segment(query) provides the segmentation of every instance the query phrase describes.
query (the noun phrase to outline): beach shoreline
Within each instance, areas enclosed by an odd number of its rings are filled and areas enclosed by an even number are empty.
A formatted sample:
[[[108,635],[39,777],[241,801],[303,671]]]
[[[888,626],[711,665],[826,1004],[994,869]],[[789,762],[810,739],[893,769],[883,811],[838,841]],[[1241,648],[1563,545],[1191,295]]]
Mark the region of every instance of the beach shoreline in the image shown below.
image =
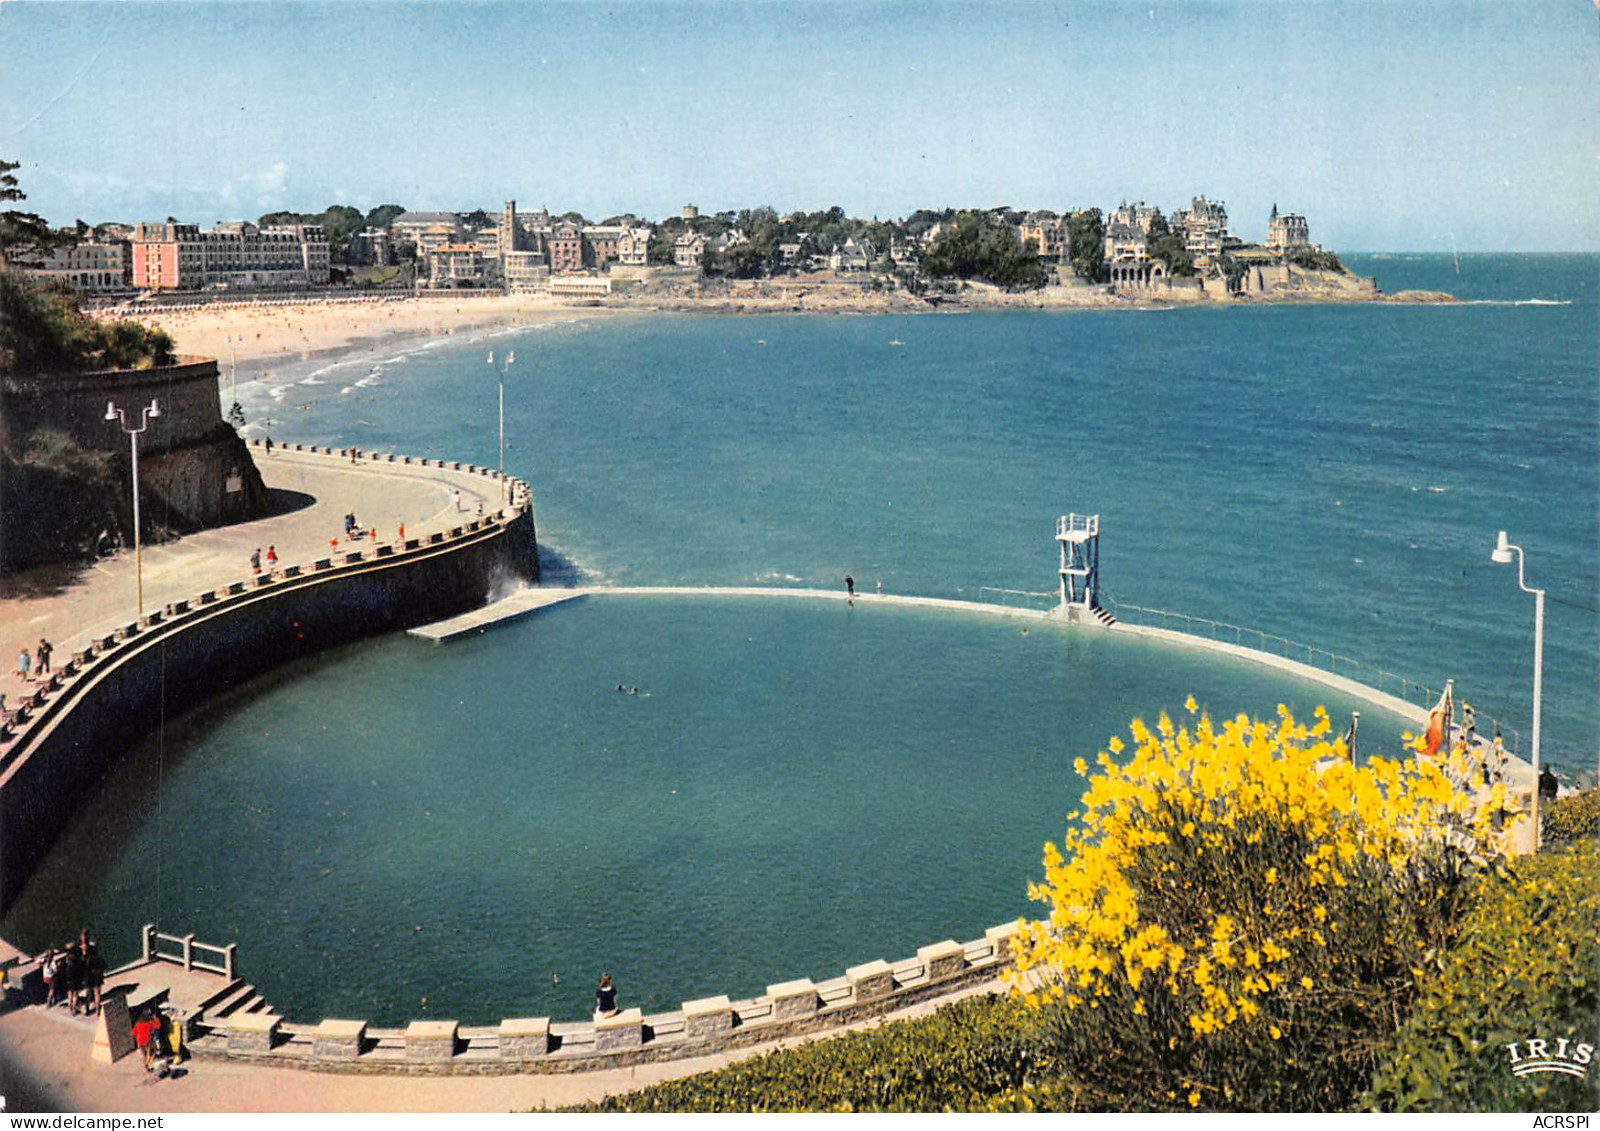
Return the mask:
[[[276,362],[288,367],[339,352],[476,331],[519,328],[554,322],[638,314],[913,314],[1024,310],[1162,310],[1288,304],[1449,303],[1453,297],[1431,292],[1382,293],[1371,287],[1321,286],[1228,298],[1185,292],[1118,293],[1102,287],[1075,284],[1013,294],[985,284],[964,285],[952,294],[913,295],[904,291],[877,291],[850,280],[806,277],[792,280],[716,281],[685,277],[641,283],[625,279],[607,299],[567,303],[545,295],[464,293],[373,296],[367,301],[339,298],[268,303],[224,301],[192,304],[179,309],[129,310],[125,307],[96,312],[102,317],[130,317],[171,335],[181,353],[214,357],[259,372]]]

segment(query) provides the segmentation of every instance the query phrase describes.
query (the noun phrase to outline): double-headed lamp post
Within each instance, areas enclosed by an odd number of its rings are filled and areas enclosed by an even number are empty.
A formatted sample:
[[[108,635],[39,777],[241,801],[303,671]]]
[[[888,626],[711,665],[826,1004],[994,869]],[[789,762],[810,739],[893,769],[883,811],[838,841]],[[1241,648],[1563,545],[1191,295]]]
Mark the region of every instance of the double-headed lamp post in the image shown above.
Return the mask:
[[[136,593],[138,616],[143,618],[142,581],[142,544],[140,518],[138,456],[138,438],[146,429],[150,420],[161,417],[158,402],[153,398],[148,407],[140,409],[140,422],[138,428],[130,428],[124,410],[117,408],[112,400],[108,402],[105,420],[109,422],[119,422],[122,429],[130,438],[133,521],[136,568]]]
[[[505,474],[505,445],[504,402],[505,378],[510,367],[515,362],[515,351],[509,351],[504,362],[497,370],[499,399],[499,469],[502,492],[502,506],[506,505],[508,498]],[[492,368],[495,364],[494,354],[492,350],[488,356],[488,363]]]
[[[1518,569],[1518,584],[1521,589],[1535,597],[1535,616],[1532,717],[1532,769],[1534,780],[1532,813],[1536,849],[1539,841],[1540,800],[1539,777],[1541,772],[1540,753],[1542,690],[1542,666],[1545,590],[1528,587],[1525,582],[1524,569],[1524,555],[1522,547],[1508,543],[1507,533],[1503,530],[1499,532],[1497,544],[1490,557],[1495,564],[1511,564],[1514,554]]]

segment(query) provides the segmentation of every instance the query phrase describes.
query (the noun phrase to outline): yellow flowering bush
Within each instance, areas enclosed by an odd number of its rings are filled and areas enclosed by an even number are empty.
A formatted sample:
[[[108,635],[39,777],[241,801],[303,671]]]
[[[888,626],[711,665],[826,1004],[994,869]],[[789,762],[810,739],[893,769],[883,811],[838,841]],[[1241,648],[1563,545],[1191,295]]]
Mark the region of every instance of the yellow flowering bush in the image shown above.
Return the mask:
[[[1328,1110],[1343,1108],[1363,1091],[1425,968],[1435,963],[1458,919],[1467,876],[1499,864],[1501,792],[1475,791],[1465,753],[1353,764],[1320,706],[1308,727],[1280,705],[1275,722],[1236,717],[1217,727],[1190,698],[1182,727],[1163,713],[1153,731],[1138,719],[1131,724],[1132,750],[1113,737],[1093,769],[1080,758],[1075,767],[1087,780],[1079,827],[1045,850],[1045,876],[1029,893],[1049,906],[1048,918],[1023,925],[1013,989],[1045,1015],[1050,1050],[1064,1075],[1100,1082],[1096,1105],[1113,1108]]]

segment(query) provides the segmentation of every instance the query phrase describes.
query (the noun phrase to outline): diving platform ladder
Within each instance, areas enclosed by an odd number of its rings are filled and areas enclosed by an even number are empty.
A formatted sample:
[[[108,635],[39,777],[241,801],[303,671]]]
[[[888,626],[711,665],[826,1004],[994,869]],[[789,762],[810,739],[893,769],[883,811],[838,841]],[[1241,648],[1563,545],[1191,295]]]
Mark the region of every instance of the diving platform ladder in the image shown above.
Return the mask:
[[[1099,552],[1100,516],[1071,513],[1059,517],[1056,537],[1060,551],[1060,610],[1070,621],[1098,623],[1108,625],[1115,623],[1115,618],[1099,606]]]

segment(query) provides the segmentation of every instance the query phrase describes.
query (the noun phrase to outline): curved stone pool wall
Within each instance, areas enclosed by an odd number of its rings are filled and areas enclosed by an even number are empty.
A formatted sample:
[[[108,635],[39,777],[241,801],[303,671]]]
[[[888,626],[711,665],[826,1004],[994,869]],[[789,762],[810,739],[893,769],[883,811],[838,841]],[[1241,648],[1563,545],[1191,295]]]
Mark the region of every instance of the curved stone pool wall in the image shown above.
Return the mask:
[[[822,1031],[881,1016],[923,1001],[949,997],[989,982],[1014,962],[1012,939],[1018,929],[1015,923],[989,928],[984,938],[964,943],[946,940],[919,948],[916,956],[896,962],[878,960],[848,969],[842,976],[818,983],[806,978],[769,986],[763,995],[739,1001],[720,996],[683,1003],[679,1010],[646,1015],[636,1008],[582,1022],[560,1023],[544,1017],[503,1020],[498,1026],[468,1027],[449,1020],[417,1021],[402,1029],[371,1028],[363,1020],[327,1019],[316,1025],[295,1024],[271,1013],[247,1014],[198,1025],[203,1032],[188,1043],[195,1055],[250,1059],[275,1066],[335,1072],[464,1074],[565,1073],[692,1057]]]
[[[337,554],[202,593],[105,632],[63,664],[0,727],[0,909],[9,907],[68,819],[83,785],[95,779],[128,745],[167,717],[282,663],[371,635],[412,626],[481,605],[499,583],[538,579],[536,536],[527,485],[513,480],[515,505],[427,537]],[[498,472],[432,460],[429,465],[498,479]],[[366,453],[368,461],[413,462]]]

